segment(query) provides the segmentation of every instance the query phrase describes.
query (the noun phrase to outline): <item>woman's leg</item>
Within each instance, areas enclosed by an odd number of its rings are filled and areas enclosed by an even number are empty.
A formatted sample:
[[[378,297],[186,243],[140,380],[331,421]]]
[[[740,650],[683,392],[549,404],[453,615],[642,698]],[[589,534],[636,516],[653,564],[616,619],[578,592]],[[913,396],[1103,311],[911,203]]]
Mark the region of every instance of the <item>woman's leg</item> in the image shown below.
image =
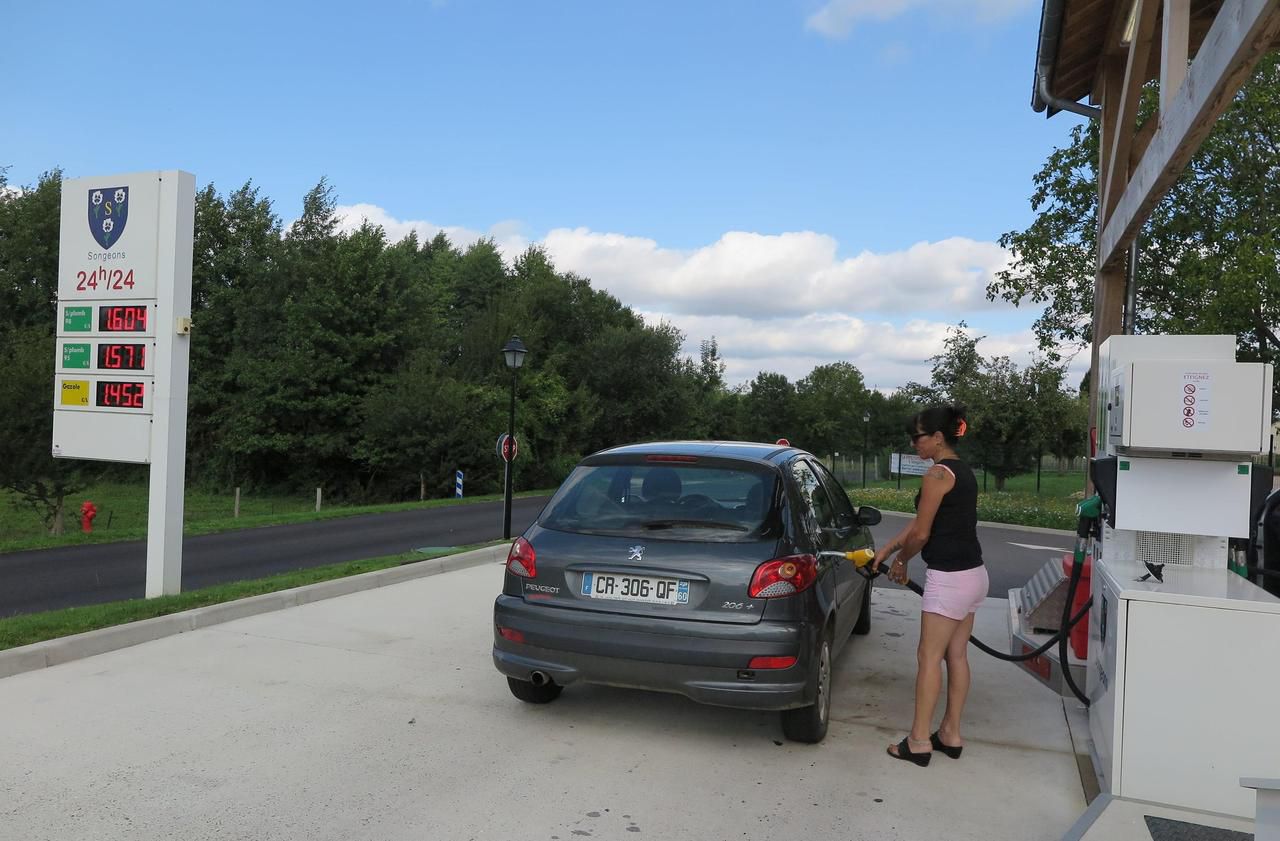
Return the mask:
[[[947,667],[947,690],[945,711],[939,730],[939,738],[946,745],[956,747],[964,745],[961,733],[961,716],[970,685],[970,671],[967,655],[968,646],[976,614],[969,614],[967,618],[956,627],[946,649],[945,660]]]
[[[931,750],[930,744],[931,722],[941,690],[943,660],[954,631],[962,623],[936,613],[925,612],[921,614],[921,632],[917,652],[918,667],[915,691],[915,703],[913,723],[909,736],[911,750],[918,753]],[[896,755],[896,746],[889,749]]]

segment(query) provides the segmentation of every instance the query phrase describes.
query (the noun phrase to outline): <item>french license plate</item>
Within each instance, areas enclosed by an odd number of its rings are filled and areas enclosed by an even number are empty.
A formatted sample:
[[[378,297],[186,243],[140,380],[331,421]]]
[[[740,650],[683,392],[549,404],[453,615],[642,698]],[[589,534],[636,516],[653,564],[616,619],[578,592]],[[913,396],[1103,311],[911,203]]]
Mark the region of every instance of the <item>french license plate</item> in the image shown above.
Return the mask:
[[[582,578],[581,595],[593,598],[630,601],[660,604],[689,604],[689,584],[687,580],[593,572],[586,572]]]

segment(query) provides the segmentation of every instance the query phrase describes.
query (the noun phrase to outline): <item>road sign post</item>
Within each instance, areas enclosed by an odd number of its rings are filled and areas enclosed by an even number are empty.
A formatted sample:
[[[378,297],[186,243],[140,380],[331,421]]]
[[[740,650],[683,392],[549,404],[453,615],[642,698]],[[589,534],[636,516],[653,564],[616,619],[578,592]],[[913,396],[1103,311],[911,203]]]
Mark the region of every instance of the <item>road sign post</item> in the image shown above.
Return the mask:
[[[496,445],[496,454],[504,461],[504,523],[503,527],[504,539],[510,539],[510,529],[512,489],[511,477],[512,463],[518,455],[518,443],[516,438],[513,434],[503,433],[498,437]]]

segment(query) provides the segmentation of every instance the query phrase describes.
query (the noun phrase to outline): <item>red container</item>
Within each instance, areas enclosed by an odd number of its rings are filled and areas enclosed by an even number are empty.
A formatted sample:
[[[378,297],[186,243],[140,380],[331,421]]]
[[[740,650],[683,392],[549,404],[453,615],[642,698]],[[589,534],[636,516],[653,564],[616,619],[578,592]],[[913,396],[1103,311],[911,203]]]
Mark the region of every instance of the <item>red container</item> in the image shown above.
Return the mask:
[[[1075,616],[1089,599],[1091,592],[1091,577],[1092,557],[1086,554],[1082,568],[1082,572],[1074,596],[1070,612],[1071,617]],[[1083,660],[1087,659],[1089,618],[1085,617],[1072,628],[1069,639],[1073,655],[1077,658]],[[1063,555],[1063,573],[1070,577],[1074,562],[1073,555]]]

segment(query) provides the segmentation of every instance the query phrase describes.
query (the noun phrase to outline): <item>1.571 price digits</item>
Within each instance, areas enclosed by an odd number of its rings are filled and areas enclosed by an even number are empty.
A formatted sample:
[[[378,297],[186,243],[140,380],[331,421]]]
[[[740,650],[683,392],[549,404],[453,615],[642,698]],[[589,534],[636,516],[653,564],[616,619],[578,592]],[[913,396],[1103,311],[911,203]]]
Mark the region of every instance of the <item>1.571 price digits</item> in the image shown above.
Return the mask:
[[[145,344],[115,344],[103,343],[98,345],[97,368],[104,369],[145,370]]]

